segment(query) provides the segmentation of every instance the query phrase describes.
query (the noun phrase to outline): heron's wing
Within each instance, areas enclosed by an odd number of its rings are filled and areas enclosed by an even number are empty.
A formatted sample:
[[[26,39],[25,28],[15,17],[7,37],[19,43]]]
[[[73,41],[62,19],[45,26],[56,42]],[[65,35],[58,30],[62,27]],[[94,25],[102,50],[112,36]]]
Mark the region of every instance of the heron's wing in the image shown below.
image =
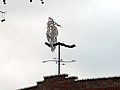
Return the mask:
[[[58,31],[56,26],[52,26],[51,31],[51,36],[53,37],[57,37],[58,35]]]

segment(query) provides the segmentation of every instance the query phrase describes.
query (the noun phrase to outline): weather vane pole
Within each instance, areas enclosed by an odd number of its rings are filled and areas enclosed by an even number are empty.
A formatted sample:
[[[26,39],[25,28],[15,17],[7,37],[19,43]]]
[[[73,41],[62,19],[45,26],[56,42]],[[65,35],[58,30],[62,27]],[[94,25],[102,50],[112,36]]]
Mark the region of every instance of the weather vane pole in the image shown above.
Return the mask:
[[[75,60],[69,61],[63,61],[60,56],[60,47],[63,46],[69,48],[74,48],[75,47],[74,43],[73,45],[67,45],[63,43],[59,42],[57,42],[58,30],[56,26],[57,26],[61,27],[62,26],[58,24],[50,17],[48,18],[47,29],[47,33],[46,34],[48,42],[45,42],[46,45],[50,47],[52,52],[54,52],[54,51],[57,45],[58,47],[58,58],[57,59],[59,60],[47,60],[42,62],[46,63],[44,62],[55,61],[57,64],[58,62],[58,76],[60,73],[60,65],[62,61],[64,63],[75,62]]]

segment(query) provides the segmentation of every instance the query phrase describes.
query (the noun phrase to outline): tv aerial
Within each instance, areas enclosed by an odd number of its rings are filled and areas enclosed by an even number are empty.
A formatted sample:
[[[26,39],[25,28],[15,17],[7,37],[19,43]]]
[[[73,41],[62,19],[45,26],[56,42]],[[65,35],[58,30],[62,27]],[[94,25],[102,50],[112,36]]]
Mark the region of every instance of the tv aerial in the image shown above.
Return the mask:
[[[3,0],[3,4],[6,4],[6,0]],[[44,3],[44,1],[42,0],[40,0],[43,5]],[[32,0],[29,1],[32,2]]]
[[[44,3],[44,1],[42,0],[40,0],[43,5]],[[29,1],[32,2],[32,0]]]
[[[5,20],[5,13],[8,11],[3,12],[5,11],[0,11],[2,13],[2,17],[1,22],[4,22]]]

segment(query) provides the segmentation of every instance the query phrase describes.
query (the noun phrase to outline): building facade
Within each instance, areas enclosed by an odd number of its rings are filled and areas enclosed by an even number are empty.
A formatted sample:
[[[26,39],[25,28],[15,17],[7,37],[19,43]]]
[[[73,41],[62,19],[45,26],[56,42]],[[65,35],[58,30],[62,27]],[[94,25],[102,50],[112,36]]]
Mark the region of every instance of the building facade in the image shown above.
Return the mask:
[[[35,86],[25,88],[21,89],[17,89],[20,90],[120,90],[120,77],[116,77],[102,78],[92,79],[78,80],[78,78],[74,76],[72,77],[68,77],[68,74],[60,74],[62,75],[57,75],[44,77],[44,81],[40,82],[37,82],[37,85]]]

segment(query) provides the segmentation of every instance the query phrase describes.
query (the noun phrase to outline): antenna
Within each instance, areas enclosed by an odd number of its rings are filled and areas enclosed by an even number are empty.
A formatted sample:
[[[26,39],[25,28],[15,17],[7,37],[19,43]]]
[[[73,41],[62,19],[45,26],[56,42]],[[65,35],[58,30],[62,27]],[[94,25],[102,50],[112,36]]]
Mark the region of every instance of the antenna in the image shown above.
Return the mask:
[[[44,3],[44,1],[42,0],[40,0],[43,5]],[[32,2],[32,0],[29,1]]]
[[[58,62],[58,75],[60,75],[60,66],[62,62],[63,64],[61,65],[65,65],[65,63],[68,63],[75,62],[75,60],[68,61],[64,61],[64,60],[60,58],[60,46],[63,46],[69,48],[74,48],[75,47],[74,43],[73,45],[67,45],[63,43],[58,42],[52,45],[54,46],[58,46],[58,58],[53,58],[53,60],[49,60],[43,61],[43,63],[50,62],[56,62],[56,65]],[[50,46],[50,44],[46,42],[45,43],[49,48]]]
[[[4,22],[5,20],[5,13],[8,11],[3,12],[5,11],[0,11],[2,13],[2,17],[1,22]]]
[[[3,3],[6,4],[6,0],[3,0]]]

